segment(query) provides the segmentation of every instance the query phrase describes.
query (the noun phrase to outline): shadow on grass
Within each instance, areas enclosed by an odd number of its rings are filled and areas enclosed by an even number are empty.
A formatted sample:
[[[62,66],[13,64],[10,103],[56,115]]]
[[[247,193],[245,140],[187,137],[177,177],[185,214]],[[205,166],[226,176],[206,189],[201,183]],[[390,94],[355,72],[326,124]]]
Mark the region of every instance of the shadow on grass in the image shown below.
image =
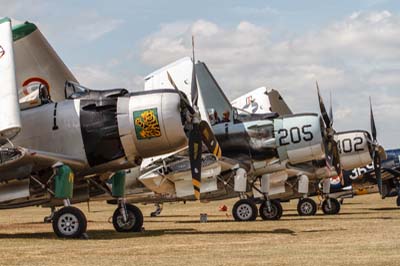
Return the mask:
[[[336,215],[364,215],[373,213],[371,212],[340,212],[340,213]],[[317,213],[316,215],[312,216],[307,216],[310,217],[331,217],[335,215],[326,215],[322,213]],[[283,217],[307,217],[305,216],[301,216],[296,213],[297,214],[283,214]]]
[[[400,211],[400,207],[384,207],[380,208],[368,208],[369,210],[378,211]]]
[[[226,231],[222,230],[210,231],[200,231],[190,228],[178,228],[176,229],[168,229],[150,230],[146,230],[142,232],[134,233],[119,233],[112,230],[98,230],[88,231],[89,240],[113,240],[133,238],[152,237],[156,236],[171,235],[217,235],[226,234],[237,235],[260,234],[283,234],[295,236],[296,232],[289,229],[281,228],[283,229],[265,230],[244,230]],[[51,232],[43,232],[39,233],[22,233],[8,234],[0,233],[0,239],[47,239],[58,240],[55,234]],[[75,241],[80,239],[59,239],[64,240]]]
[[[395,218],[387,216],[377,217],[346,217],[346,215],[342,215],[340,214],[338,215],[329,215],[325,216],[321,215],[320,217],[312,216],[304,217],[302,216],[298,218],[292,219],[282,220],[285,221],[294,221],[292,222],[301,221],[319,221],[317,220],[323,221],[327,221],[327,219],[323,217],[329,217],[329,220],[340,220],[338,221],[354,220],[399,220],[400,218]]]

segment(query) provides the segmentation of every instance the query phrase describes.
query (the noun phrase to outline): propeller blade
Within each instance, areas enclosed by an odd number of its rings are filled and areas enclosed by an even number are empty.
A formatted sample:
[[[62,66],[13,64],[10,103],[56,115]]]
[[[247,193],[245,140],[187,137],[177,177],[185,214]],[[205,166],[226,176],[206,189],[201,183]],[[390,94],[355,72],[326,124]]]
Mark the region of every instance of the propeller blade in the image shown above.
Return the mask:
[[[202,138],[200,133],[199,126],[198,124],[193,124],[193,130],[190,131],[189,138],[189,154],[191,167],[192,179],[192,183],[193,185],[195,198],[198,200],[200,199],[201,175],[202,157]]]
[[[333,107],[332,102],[332,93],[330,90],[330,102],[329,117],[330,118],[332,125],[333,123],[333,109],[332,105]]]
[[[379,145],[377,139],[377,132],[373,113],[371,96],[370,98],[369,96],[370,106],[370,114],[371,132],[373,140],[372,141],[373,154],[374,170],[378,187],[380,195],[383,197],[382,192],[382,186],[381,165],[381,160],[382,160],[381,156],[382,154],[385,159],[386,155],[386,154],[382,146]]]
[[[321,114],[325,124],[327,128],[331,128],[333,124],[327,112],[322,98],[320,94],[320,90],[319,87],[318,82],[316,82],[317,90],[318,97]]]
[[[191,114],[194,114],[195,112],[195,111],[187,99],[178,88],[171,76],[169,72],[167,71],[168,80],[169,80],[171,84],[178,93],[180,97],[181,101],[183,101],[185,105]]]
[[[381,168],[381,158],[378,152],[375,152],[374,155],[374,169],[377,183],[380,195],[382,196],[382,185]]]
[[[209,125],[206,121],[202,120],[199,125],[199,127],[202,139],[205,144],[210,152],[214,154],[217,158],[221,158],[222,154],[222,152],[219,144],[212,130]]]
[[[336,141],[332,139],[332,141],[331,141],[333,149],[332,150],[332,162],[335,169],[339,177],[340,175],[341,177],[342,171],[340,160],[340,154],[337,142]]]
[[[194,36],[192,36],[192,61],[193,65],[192,70],[191,91],[191,98],[192,104],[193,106],[197,106],[198,100],[198,92],[197,81],[197,77],[195,67],[195,57],[194,40]]]
[[[324,141],[325,157],[326,163],[329,167],[333,166],[333,146],[331,141]]]
[[[375,142],[376,142],[377,137],[377,133],[375,124],[373,112],[372,105],[371,97],[369,98],[370,102],[370,113],[371,131],[374,143]]]

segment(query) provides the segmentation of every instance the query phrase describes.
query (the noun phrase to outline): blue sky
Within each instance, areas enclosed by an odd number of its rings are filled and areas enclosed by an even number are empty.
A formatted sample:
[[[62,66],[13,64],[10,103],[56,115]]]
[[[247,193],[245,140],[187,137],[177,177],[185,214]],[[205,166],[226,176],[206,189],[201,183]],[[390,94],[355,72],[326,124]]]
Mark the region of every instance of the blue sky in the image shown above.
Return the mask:
[[[0,0],[0,16],[8,16],[22,21],[26,19],[37,24],[53,46],[81,83],[90,87],[126,87],[132,90],[142,89],[144,76],[156,69],[182,57],[190,55],[190,35],[195,34],[198,59],[205,61],[231,100],[251,89],[263,86],[279,89],[294,111],[318,111],[314,85],[317,78],[326,98],[332,90],[335,114],[335,126],[339,131],[355,128],[369,128],[368,107],[368,96],[372,95],[381,142],[387,147],[399,147],[400,125],[397,121],[400,110],[400,3],[396,1],[374,0],[339,1],[113,1],[63,1],[29,0],[16,1]]]

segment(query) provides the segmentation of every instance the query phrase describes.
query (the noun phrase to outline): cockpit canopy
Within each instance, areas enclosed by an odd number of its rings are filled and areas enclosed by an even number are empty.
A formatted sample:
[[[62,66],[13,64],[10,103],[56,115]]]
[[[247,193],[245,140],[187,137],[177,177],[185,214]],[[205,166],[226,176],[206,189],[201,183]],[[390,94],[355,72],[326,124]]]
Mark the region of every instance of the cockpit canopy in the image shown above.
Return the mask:
[[[129,93],[128,90],[127,90],[123,88],[119,88],[107,90],[96,90],[90,89],[79,84],[75,82],[70,81],[66,81],[65,84],[64,90],[66,99],[92,99],[113,98],[120,97],[125,95]]]

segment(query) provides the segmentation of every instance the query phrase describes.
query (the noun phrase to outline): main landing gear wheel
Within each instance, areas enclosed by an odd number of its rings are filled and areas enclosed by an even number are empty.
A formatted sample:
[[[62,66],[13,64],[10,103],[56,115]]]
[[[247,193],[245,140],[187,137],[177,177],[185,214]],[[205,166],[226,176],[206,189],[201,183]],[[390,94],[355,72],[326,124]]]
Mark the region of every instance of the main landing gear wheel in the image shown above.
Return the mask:
[[[241,199],[234,204],[232,211],[233,216],[236,222],[237,221],[252,221],[256,220],[257,216],[257,207],[255,203],[251,200],[247,199]]]
[[[340,204],[338,200],[334,198],[330,198],[329,201],[330,199],[331,206],[329,206],[328,201],[328,199],[325,199],[322,204],[322,210],[324,214],[329,215],[334,215],[339,213],[340,209]]]
[[[300,199],[297,205],[297,211],[300,216],[312,216],[316,214],[317,210],[317,205],[315,201],[309,198],[303,198],[301,199]]]
[[[64,207],[56,212],[55,213],[52,222],[53,229],[55,233],[58,237],[65,238],[79,238],[86,232],[87,226],[87,220],[83,212],[77,208],[70,206]]]
[[[271,200],[270,203],[270,208],[268,208],[267,203],[266,201],[261,204],[259,209],[259,213],[262,219],[265,220],[278,220],[281,218],[283,211],[282,205],[281,205],[280,201],[276,200]]]
[[[396,202],[398,207],[400,207],[400,196],[398,196]]]
[[[114,212],[112,221],[114,227],[117,232],[139,232],[142,230],[143,222],[143,215],[140,209],[137,207],[131,204],[126,204],[127,221],[125,223],[124,220],[123,215],[121,212],[121,207],[118,207]]]

